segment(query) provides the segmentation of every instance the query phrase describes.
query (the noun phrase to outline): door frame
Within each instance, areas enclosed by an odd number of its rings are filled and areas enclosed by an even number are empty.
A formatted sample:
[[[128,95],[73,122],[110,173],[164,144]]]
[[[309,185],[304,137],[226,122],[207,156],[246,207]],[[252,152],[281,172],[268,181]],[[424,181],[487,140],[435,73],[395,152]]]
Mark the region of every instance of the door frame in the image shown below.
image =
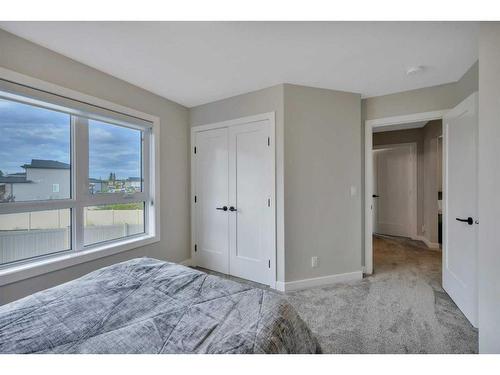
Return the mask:
[[[411,208],[410,223],[410,234],[409,232],[411,238],[416,239],[418,231],[417,228],[418,222],[417,199],[418,201],[417,184],[417,142],[408,142],[404,143],[381,145],[373,146],[372,151],[373,156],[373,150],[391,149],[395,148],[408,147],[409,145],[411,156],[411,167],[412,169],[410,185],[412,190]],[[373,182],[372,184],[372,191],[373,189]],[[372,177],[373,179],[373,172]],[[373,220],[372,223],[373,226]]]
[[[365,191],[364,198],[364,250],[365,260],[363,270],[365,274],[373,274],[373,244],[372,240],[373,228],[372,205],[373,185],[373,158],[372,154],[373,148],[373,128],[382,127],[392,125],[407,124],[416,122],[427,121],[442,119],[449,109],[444,109],[435,111],[416,113],[407,115],[388,117],[370,120],[365,120],[364,146],[364,187]]]
[[[273,235],[274,250],[271,256],[271,270],[272,274],[270,287],[276,290],[277,276],[277,252],[276,235],[277,225],[276,221],[277,213],[276,190],[276,137],[275,112],[269,112],[251,116],[243,117],[214,123],[192,126],[190,133],[190,155],[191,162],[190,166],[191,170],[190,197],[190,201],[191,245],[190,258],[189,262],[184,262],[190,265],[196,266],[194,252],[196,232],[195,221],[195,210],[194,199],[196,188],[194,150],[196,133],[221,128],[225,128],[262,121],[268,120],[270,127],[270,143],[272,159],[272,163],[271,202],[274,206],[272,213],[274,226]]]

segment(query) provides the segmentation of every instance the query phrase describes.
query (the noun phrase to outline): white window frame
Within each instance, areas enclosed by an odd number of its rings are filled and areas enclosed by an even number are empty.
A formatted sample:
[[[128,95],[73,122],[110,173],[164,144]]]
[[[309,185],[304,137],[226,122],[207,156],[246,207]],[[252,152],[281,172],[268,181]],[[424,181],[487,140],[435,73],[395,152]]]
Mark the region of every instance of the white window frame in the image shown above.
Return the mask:
[[[71,208],[71,242],[72,246],[70,250],[20,261],[0,266],[0,286],[21,280],[129,250],[160,241],[160,214],[159,210],[160,194],[159,138],[160,134],[160,121],[158,117],[56,85],[0,67],[0,97],[71,114],[71,166],[72,170],[71,177],[72,194],[70,199],[4,203],[0,204],[0,214],[62,209]],[[143,190],[132,194],[110,193],[90,194],[88,180],[88,127],[86,118],[137,129],[143,131],[142,171],[143,183]],[[83,213],[84,207],[106,204],[138,202],[145,201],[144,219],[145,233],[100,243],[84,246],[83,234]]]

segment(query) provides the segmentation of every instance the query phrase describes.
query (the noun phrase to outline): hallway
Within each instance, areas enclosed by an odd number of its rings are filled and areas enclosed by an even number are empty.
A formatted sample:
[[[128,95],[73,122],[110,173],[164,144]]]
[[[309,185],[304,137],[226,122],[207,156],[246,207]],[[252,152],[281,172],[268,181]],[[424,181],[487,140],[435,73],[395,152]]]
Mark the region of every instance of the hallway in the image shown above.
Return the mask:
[[[325,353],[478,353],[478,341],[477,330],[471,326],[464,316],[441,287],[441,252],[428,249],[423,243],[406,239],[374,236],[374,274],[358,282],[340,284],[288,293],[287,296],[319,340]]]

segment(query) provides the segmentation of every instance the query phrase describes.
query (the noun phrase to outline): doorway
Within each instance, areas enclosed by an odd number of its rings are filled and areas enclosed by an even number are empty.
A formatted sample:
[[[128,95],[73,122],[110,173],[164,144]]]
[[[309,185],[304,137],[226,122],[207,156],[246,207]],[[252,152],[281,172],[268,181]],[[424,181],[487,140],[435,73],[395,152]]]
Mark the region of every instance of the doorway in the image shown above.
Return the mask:
[[[477,327],[477,271],[476,267],[477,247],[477,172],[477,92],[452,109],[366,121],[365,130],[365,273],[370,274],[374,273],[372,236],[378,228],[374,226],[374,203],[377,186],[374,179],[374,143],[373,132],[385,129],[390,131],[415,128],[436,120],[442,121],[442,135],[435,136],[427,143],[422,165],[431,169],[437,176],[440,172],[443,176],[441,184],[440,178],[428,179],[424,182],[424,188],[432,193],[425,195],[422,201],[425,209],[423,215],[424,225],[417,225],[417,236],[412,239],[423,240],[428,248],[438,248],[442,237],[441,285],[472,324]],[[427,235],[421,237],[421,232]]]

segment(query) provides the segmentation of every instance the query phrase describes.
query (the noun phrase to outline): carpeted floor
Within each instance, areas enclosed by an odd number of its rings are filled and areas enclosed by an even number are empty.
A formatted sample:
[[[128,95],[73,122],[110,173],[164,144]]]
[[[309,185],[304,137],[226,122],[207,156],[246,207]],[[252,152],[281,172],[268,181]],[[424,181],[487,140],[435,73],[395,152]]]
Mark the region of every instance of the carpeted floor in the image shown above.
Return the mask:
[[[330,353],[476,353],[478,349],[477,330],[473,328],[464,316],[441,287],[441,252],[427,249],[423,243],[400,238],[374,237],[374,274],[358,282],[341,284],[289,293],[288,298],[318,338],[325,352]]]
[[[315,288],[287,293],[286,296],[309,326],[318,339],[325,353],[477,353],[478,347],[477,330],[473,328],[450,298],[441,287],[441,252],[427,249],[423,243],[400,238],[374,237],[374,274],[360,281]]]

